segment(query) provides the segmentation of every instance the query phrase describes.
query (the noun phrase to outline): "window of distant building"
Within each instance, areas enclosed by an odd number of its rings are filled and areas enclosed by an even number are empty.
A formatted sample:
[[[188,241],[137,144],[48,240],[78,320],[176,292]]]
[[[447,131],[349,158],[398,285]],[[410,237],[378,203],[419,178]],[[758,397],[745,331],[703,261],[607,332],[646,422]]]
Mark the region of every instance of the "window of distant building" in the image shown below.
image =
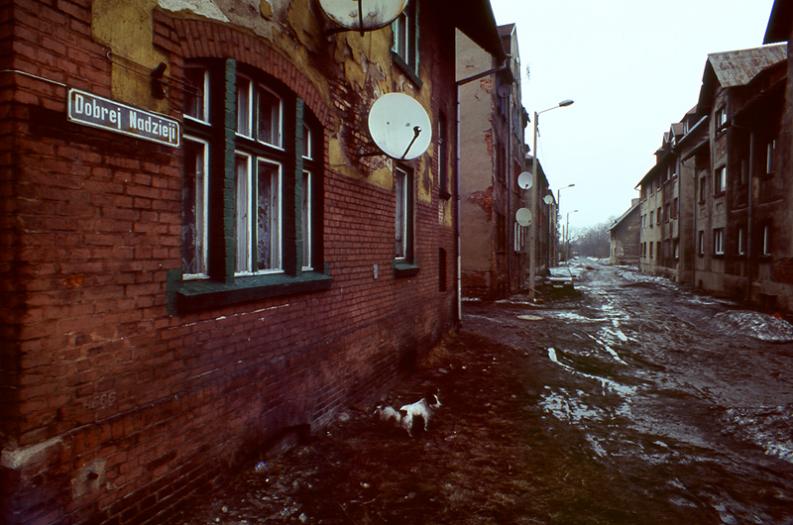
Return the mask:
[[[764,225],[762,232],[762,256],[770,256],[772,252],[771,239],[771,232],[770,225]]]
[[[662,222],[662,208],[660,207],[658,207],[656,211],[656,220],[658,225],[660,225]]]
[[[772,139],[767,143],[766,148],[766,169],[765,171],[767,176],[773,175],[775,170],[774,159],[776,147],[776,139]]]
[[[744,228],[739,226],[737,233],[737,253],[741,256],[745,255],[745,247]]]
[[[673,255],[675,260],[679,260],[679,241],[680,240],[676,239],[673,242]]]
[[[419,0],[412,0],[397,19],[392,24],[392,50],[394,61],[408,73],[412,80],[419,83],[419,25],[418,21],[419,9]]]
[[[728,123],[728,117],[726,109],[723,105],[717,109],[715,116],[716,116],[715,122],[717,131],[722,129],[726,127]]]
[[[665,222],[669,222],[671,218],[671,204],[667,203],[665,206]]]
[[[727,169],[726,165],[717,169],[714,180],[714,191],[715,195],[719,195],[725,192],[727,185]]]
[[[740,167],[739,178],[739,184],[742,186],[746,185],[748,178],[748,160],[746,157],[742,157],[739,162]]]
[[[699,180],[699,203],[701,204],[705,203],[706,189],[707,179],[705,176],[701,176]]]
[[[699,231],[698,234],[698,255],[703,256],[705,252],[705,232],[703,231]]]
[[[654,211],[650,211],[649,216],[649,228],[653,228],[654,220]]]
[[[714,244],[714,255],[724,255],[724,228],[717,228],[713,230]]]
[[[676,219],[678,218],[679,206],[679,199],[674,197],[673,202],[671,207],[671,211],[672,215],[671,217],[672,219]]]
[[[653,242],[649,242],[648,244],[649,248],[649,258],[652,259],[653,257]]]

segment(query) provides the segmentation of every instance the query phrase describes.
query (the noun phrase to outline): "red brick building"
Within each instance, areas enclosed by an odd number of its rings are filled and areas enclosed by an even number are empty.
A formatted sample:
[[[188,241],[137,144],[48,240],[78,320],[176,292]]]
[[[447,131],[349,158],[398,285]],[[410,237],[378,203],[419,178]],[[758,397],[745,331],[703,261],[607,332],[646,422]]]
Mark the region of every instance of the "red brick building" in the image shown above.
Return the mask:
[[[309,430],[328,421],[338,407],[353,400],[370,398],[452,327],[456,319],[455,27],[495,54],[501,49],[488,1],[411,2],[395,23],[369,33],[337,32],[316,2],[170,1],[11,0],[0,5],[0,297],[0,385],[2,389],[0,521],[11,524],[161,523],[183,500],[284,433]],[[433,126],[430,148],[415,160],[401,162],[375,154],[367,130],[368,110],[379,95],[392,92],[409,93],[427,110]]]

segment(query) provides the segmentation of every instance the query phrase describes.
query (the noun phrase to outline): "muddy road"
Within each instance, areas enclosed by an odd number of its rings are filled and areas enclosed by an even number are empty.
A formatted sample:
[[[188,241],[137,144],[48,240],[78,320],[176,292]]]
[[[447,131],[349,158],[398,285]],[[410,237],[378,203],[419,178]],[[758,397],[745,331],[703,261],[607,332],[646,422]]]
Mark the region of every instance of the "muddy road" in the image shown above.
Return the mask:
[[[373,404],[352,407],[332,426],[281,456],[266,460],[257,473],[252,466],[218,492],[201,496],[174,523],[271,523],[370,523],[747,524],[793,524],[793,342],[793,327],[774,318],[741,311],[736,305],[691,295],[662,280],[582,260],[570,268],[578,277],[578,295],[535,306],[519,296],[495,303],[466,302],[463,332],[428,356],[414,376],[389,393],[383,402],[397,407],[439,389],[443,406],[432,415],[429,431],[412,437],[372,416]]]

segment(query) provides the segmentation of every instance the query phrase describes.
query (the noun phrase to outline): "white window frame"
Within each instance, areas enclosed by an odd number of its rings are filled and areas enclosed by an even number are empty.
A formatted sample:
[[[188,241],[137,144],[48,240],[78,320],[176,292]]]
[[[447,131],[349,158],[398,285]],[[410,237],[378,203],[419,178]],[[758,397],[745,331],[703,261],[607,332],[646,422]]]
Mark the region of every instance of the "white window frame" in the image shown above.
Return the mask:
[[[714,234],[714,255],[724,255],[724,241],[725,243],[724,228],[716,228],[713,230]]]
[[[210,97],[210,79],[209,70],[204,67],[196,66],[187,66],[186,69],[202,70],[203,74],[203,82],[202,86],[203,92],[203,101],[202,108],[203,118],[196,117],[183,112],[183,118],[207,125],[210,125],[209,111]]]
[[[312,181],[313,175],[311,171],[307,170],[303,170],[304,179],[304,197],[306,205],[306,213],[303,219],[305,222],[305,236],[303,239],[303,258],[302,271],[313,271],[313,237],[313,208]]]
[[[720,194],[726,192],[727,186],[727,167],[728,166],[724,165],[717,169],[717,174],[716,181],[718,185],[715,189],[715,194]]]
[[[763,228],[762,245],[762,256],[771,256],[770,237],[770,226],[765,224]]]
[[[400,261],[407,261],[409,252],[408,239],[408,226],[410,222],[408,216],[410,208],[409,205],[410,180],[408,171],[398,166],[394,168],[395,178],[395,236],[398,227],[401,229],[401,255],[395,254],[394,259]],[[400,203],[398,198],[399,193],[397,185],[402,185],[402,202]],[[399,223],[400,215],[399,213],[400,205],[402,210],[401,216],[402,220],[401,224]]]
[[[201,263],[207,272],[191,273],[186,273],[182,276],[184,280],[201,279],[205,279],[209,277],[208,272],[208,252],[209,228],[209,208],[208,204],[209,196],[209,165],[210,145],[208,141],[189,135],[184,135],[182,140],[201,144],[204,149],[203,162],[204,171],[202,192],[203,202],[203,207],[201,215],[202,229],[202,238]]]
[[[776,147],[776,139],[774,138],[768,142],[767,146],[766,157],[766,175],[773,175],[775,167],[774,164],[774,158]]]
[[[243,156],[246,160],[247,190],[244,203],[247,214],[244,231],[244,244],[241,244],[240,233],[242,231],[239,213],[241,203],[239,192],[235,185],[235,195],[238,213],[235,219],[235,225],[237,236],[235,250],[235,276],[246,276],[283,273],[283,167],[281,163],[262,157],[252,155],[243,151],[235,151],[235,158]],[[274,267],[260,270],[254,268],[253,261],[253,255],[257,248],[253,243],[253,232],[258,230],[258,213],[254,213],[254,198],[259,196],[260,189],[258,185],[259,163],[265,163],[277,167],[277,199],[278,203],[277,218],[277,228],[274,243],[277,249],[277,255]],[[239,263],[241,253],[244,254],[245,263],[243,268]],[[240,249],[243,245],[245,247],[244,251]]]
[[[254,127],[253,123],[254,115],[253,109],[254,97],[254,81],[245,75],[237,74],[236,89],[235,93],[236,101],[235,135],[249,139],[254,139],[253,135]],[[249,134],[242,133],[239,131],[240,115],[239,106],[240,80],[246,81],[248,85],[247,95],[248,103],[247,126]]]
[[[738,243],[737,250],[739,256],[745,255],[745,247],[744,228],[739,226],[738,233],[738,237],[737,239]]]
[[[282,97],[272,90],[258,83],[255,85],[254,95],[256,98],[256,108],[259,113],[261,112],[261,104],[260,99],[262,90],[268,93],[278,100],[278,120],[277,143],[272,143],[259,139],[258,135],[259,135],[260,130],[257,122],[256,128],[257,134],[256,141],[284,152],[284,128],[283,124],[284,103]],[[258,116],[256,112],[253,111],[253,105],[251,104],[252,117],[251,118],[251,129],[253,128],[252,123],[254,118]]]

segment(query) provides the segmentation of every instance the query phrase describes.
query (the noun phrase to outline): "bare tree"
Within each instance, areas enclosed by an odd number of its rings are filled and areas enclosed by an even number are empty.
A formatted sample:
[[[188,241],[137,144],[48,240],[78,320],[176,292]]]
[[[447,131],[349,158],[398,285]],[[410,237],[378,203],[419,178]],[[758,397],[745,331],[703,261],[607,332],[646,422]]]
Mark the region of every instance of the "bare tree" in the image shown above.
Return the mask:
[[[597,258],[605,258],[609,256],[610,252],[610,228],[614,221],[613,218],[605,222],[588,227],[576,233],[570,242],[571,254],[575,255],[596,257]]]

